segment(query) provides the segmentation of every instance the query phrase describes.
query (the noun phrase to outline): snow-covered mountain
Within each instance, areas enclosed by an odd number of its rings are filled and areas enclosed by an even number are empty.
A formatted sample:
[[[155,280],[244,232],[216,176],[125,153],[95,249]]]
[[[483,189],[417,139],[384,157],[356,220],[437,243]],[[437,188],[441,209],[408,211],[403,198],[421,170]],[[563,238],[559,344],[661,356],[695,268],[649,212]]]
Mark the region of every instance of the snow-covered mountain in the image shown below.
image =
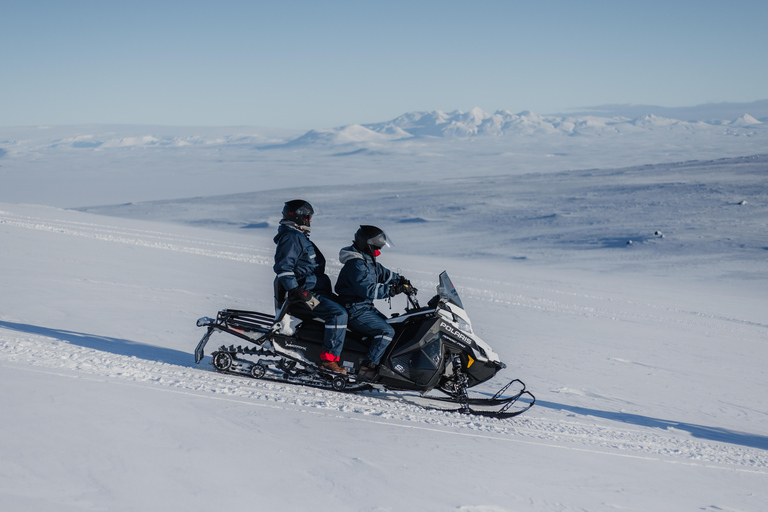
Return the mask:
[[[711,103],[682,107],[666,107],[651,105],[615,104],[573,109],[568,113],[552,113],[553,115],[568,116],[626,117],[632,119],[646,115],[655,115],[660,117],[677,119],[694,122],[699,121],[714,124],[723,124],[739,117],[746,113],[764,122],[768,121],[768,99],[749,102],[733,102]]]
[[[759,121],[750,115],[749,114],[745,114],[729,123],[734,126],[752,126],[764,124],[760,121]]]
[[[537,136],[548,135],[599,136],[607,134],[633,133],[639,130],[685,133],[714,131],[724,123],[709,123],[684,121],[647,114],[635,118],[586,116],[548,116],[526,111],[515,114],[504,110],[488,113],[476,107],[468,111],[458,110],[446,113],[441,111],[406,113],[390,121],[370,124],[347,126],[319,131],[311,131],[291,141],[290,145],[317,144],[339,145],[354,142],[382,142],[386,140],[397,140],[432,137],[450,138],[484,136],[500,137],[507,136]],[[764,124],[746,113],[726,124],[736,127],[751,127]]]
[[[73,125],[64,126],[0,127],[0,147],[9,152],[25,154],[29,152],[72,149],[89,150],[102,150],[126,148],[168,148],[199,147],[204,148],[258,146],[281,143],[300,134],[300,131],[275,128],[249,127],[184,127],[128,125]]]
[[[749,114],[716,123],[682,121],[651,114],[636,117],[556,116],[500,111],[490,114],[478,108],[467,112],[411,112],[386,122],[300,132],[257,127],[79,126],[0,128],[0,170],[3,180],[0,201],[40,203],[71,207],[217,195],[300,186],[346,185],[350,183],[377,183],[399,179],[428,181],[498,175],[516,175],[534,172],[560,172],[571,169],[610,168],[764,154],[768,145],[768,124]]]
[[[378,131],[365,126],[354,124],[335,129],[310,130],[301,136],[291,140],[286,144],[290,146],[298,146],[319,144],[333,146],[354,143],[364,143],[368,142],[381,143],[392,140],[411,137],[411,135],[399,129],[391,130],[386,129]]]
[[[543,116],[527,111],[516,114],[506,111],[500,111],[490,114],[477,107],[467,112],[459,110],[447,113],[439,111],[429,112],[414,112],[405,114],[387,122],[364,125],[377,133],[397,129],[408,137],[466,137],[487,135],[491,136],[548,134],[559,133],[572,133],[578,124],[584,124],[592,120],[587,118],[574,119]]]
[[[450,112],[435,111],[406,113],[389,121],[364,124],[354,124],[331,128],[318,128],[302,133],[296,130],[250,127],[197,128],[191,127],[85,125],[66,127],[44,127],[0,128],[0,152],[23,153],[56,149],[103,150],[125,148],[198,148],[214,150],[228,148],[266,149],[363,145],[391,146],[398,141],[439,138],[448,139],[483,138],[498,139],[502,145],[517,137],[540,139],[555,136],[599,137],[609,135],[663,132],[664,137],[725,134],[734,135],[753,135],[764,132],[766,123],[745,111],[735,118],[689,121],[648,113],[632,117],[583,114],[571,115],[541,115],[527,110],[516,114],[503,109],[490,114],[476,107],[468,111],[457,110]],[[723,126],[746,131],[723,132]]]

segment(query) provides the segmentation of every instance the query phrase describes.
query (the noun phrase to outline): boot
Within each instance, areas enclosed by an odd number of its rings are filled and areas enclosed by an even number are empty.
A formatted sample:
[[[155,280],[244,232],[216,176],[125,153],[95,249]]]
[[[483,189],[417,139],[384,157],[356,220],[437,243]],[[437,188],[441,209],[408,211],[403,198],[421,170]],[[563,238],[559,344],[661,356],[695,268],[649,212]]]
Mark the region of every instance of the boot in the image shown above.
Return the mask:
[[[320,367],[326,370],[344,375],[347,374],[346,370],[338,365],[336,361],[330,361],[324,360],[320,362]]]
[[[372,380],[376,377],[377,373],[377,365],[368,360],[362,362],[362,364],[358,372],[358,377],[364,380]]]

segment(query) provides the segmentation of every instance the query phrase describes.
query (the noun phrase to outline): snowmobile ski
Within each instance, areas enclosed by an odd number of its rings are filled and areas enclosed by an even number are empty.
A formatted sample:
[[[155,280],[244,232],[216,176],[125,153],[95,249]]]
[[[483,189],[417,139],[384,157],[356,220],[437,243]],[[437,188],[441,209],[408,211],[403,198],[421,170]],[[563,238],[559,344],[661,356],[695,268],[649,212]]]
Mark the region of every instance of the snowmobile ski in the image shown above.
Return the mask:
[[[490,398],[474,397],[467,396],[466,398],[451,396],[442,397],[440,396],[424,396],[428,399],[443,402],[458,403],[461,407],[457,409],[447,409],[435,408],[437,409],[483,416],[501,418],[510,418],[518,415],[530,409],[535,403],[535,399],[534,395],[527,391],[524,383],[520,379],[515,379],[511,381]],[[520,409],[510,410],[524,395],[531,399],[524,408]],[[523,387],[514,394],[510,396],[502,396],[513,383],[518,383]],[[473,409],[471,406],[495,408],[490,410],[478,409]]]

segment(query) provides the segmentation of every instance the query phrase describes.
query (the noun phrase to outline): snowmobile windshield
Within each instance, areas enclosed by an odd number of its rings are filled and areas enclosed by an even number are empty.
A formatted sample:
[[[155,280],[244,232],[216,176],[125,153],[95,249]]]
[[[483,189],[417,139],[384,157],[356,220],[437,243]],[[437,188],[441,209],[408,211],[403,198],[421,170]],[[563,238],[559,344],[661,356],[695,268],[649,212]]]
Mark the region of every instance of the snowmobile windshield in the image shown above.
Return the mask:
[[[437,287],[437,294],[441,297],[463,309],[463,305],[458,293],[453,285],[451,280],[446,271],[443,271],[439,277],[439,284]]]

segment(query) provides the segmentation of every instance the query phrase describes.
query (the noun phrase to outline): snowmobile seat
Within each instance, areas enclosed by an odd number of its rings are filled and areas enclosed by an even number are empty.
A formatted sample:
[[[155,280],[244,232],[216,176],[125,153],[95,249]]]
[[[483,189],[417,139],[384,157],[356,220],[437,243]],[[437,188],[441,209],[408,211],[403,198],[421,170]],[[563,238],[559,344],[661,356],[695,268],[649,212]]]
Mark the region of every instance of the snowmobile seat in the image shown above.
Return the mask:
[[[322,319],[315,316],[309,311],[299,306],[289,305],[287,312],[290,316],[297,318],[303,321],[315,321],[321,323],[325,323]]]
[[[306,339],[314,339],[318,341],[322,340],[324,329],[324,322],[321,318],[316,317],[308,310],[297,305],[289,303],[285,300],[275,319],[276,322],[281,322],[286,315],[302,320],[299,337]],[[345,347],[361,351],[366,351],[371,344],[372,338],[363,336],[362,334],[348,328],[345,337]]]
[[[296,328],[295,336],[302,340],[314,342],[318,344],[322,344],[325,330],[323,321],[312,319],[303,322],[300,326]],[[344,346],[345,351],[351,350],[365,353],[369,348],[372,338],[363,338],[360,333],[347,329],[346,332]]]

